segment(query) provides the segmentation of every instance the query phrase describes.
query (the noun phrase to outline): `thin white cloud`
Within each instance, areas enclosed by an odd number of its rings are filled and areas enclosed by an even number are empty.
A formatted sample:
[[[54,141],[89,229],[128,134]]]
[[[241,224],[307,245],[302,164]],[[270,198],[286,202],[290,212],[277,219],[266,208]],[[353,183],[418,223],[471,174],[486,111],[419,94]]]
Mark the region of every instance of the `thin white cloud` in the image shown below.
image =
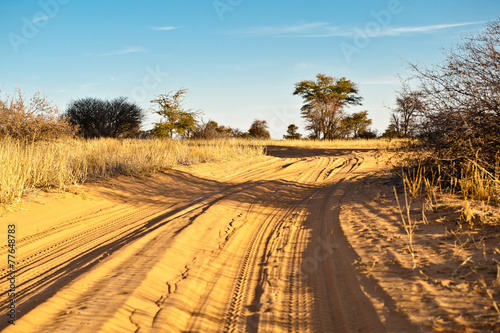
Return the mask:
[[[421,33],[430,33],[441,30],[446,29],[465,26],[481,24],[485,22],[465,22],[467,23],[448,24],[434,25],[415,27],[386,27],[380,30],[380,36],[397,36],[406,34]]]
[[[294,65],[294,69],[297,71],[309,70],[316,67],[316,65],[311,63],[298,63]]]
[[[389,26],[383,26],[379,24],[367,25],[364,27],[340,26],[336,26],[323,22],[316,22],[289,26],[273,27],[269,26],[263,27],[253,27],[233,32],[233,34],[243,37],[335,37],[353,37],[358,36],[361,32],[371,37],[399,36],[426,33],[432,33],[440,30],[480,24],[485,22],[466,22],[462,23],[416,26],[399,27]]]
[[[161,26],[157,27],[150,27],[151,30],[160,31],[169,31],[179,29],[179,27],[169,26]]]
[[[79,86],[82,89],[88,88],[89,87],[101,85],[103,83],[95,82],[91,82],[89,83],[83,84]]]
[[[319,32],[320,31],[324,31],[330,27],[329,23],[319,22],[309,23],[290,26],[273,27],[269,26],[257,27],[251,27],[246,29],[235,31],[235,34],[242,36],[279,36],[277,37],[286,36],[301,36]]]
[[[141,47],[127,47],[120,50],[115,51],[107,53],[100,54],[100,56],[107,56],[120,55],[134,53],[142,52],[146,52],[147,51],[145,48]]]
[[[50,16],[39,16],[35,17],[32,21],[32,23],[37,23],[41,21],[46,21],[51,19],[55,17],[52,15]]]

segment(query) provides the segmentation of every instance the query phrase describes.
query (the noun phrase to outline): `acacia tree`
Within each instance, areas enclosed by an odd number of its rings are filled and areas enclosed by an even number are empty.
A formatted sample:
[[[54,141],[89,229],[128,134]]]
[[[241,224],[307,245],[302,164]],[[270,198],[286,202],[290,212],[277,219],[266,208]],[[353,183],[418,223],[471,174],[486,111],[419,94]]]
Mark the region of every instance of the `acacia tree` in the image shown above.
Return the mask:
[[[142,109],[134,103],[128,102],[126,97],[119,97],[112,100],[103,100],[95,98],[84,98],[73,101],[71,101],[66,111],[66,115],[71,122],[79,127],[85,138],[106,137],[130,137],[138,135],[141,123],[144,117],[144,113]]]
[[[268,139],[270,138],[270,134],[268,130],[267,120],[256,120],[258,119],[254,120],[248,132],[250,136],[250,137],[255,138],[264,139]]]
[[[344,132],[343,138],[353,137],[358,138],[362,134],[368,131],[369,126],[372,124],[372,120],[368,118],[368,111],[364,110],[366,111],[361,111],[344,117],[342,121],[342,128]]]
[[[300,139],[302,136],[302,134],[298,133],[298,126],[297,126],[294,124],[290,124],[287,129],[287,134],[282,137],[285,139]]]
[[[176,135],[183,137],[189,137],[196,129],[198,122],[197,118],[201,112],[190,109],[184,109],[182,106],[182,102],[189,90],[182,88],[176,91],[171,91],[164,94],[160,94],[157,98],[151,101],[151,102],[156,104],[153,110],[156,114],[160,115],[163,119],[155,123],[152,132],[156,137],[163,137],[172,138]]]
[[[343,116],[344,107],[348,105],[361,105],[362,98],[358,95],[358,89],[355,83],[343,77],[338,79],[324,74],[318,73],[315,81],[311,80],[304,80],[295,84],[295,90],[293,94],[303,97],[304,104],[301,109],[302,116],[306,119],[307,124],[306,128],[312,132],[311,137],[319,139],[333,139],[340,135],[341,123]]]
[[[420,83],[426,104],[422,126],[426,138],[435,147],[438,154],[449,159],[464,156],[472,158],[478,157],[493,170],[500,145],[500,18],[495,21],[488,23],[484,31],[475,35],[464,37],[461,43],[454,50],[447,53],[444,63],[429,69],[413,65]]]

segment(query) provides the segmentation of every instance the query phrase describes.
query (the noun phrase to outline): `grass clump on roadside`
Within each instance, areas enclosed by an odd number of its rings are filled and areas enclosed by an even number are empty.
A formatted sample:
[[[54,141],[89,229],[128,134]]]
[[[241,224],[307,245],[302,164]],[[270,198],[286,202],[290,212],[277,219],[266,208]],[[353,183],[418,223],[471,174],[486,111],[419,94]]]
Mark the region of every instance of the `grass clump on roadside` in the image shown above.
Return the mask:
[[[499,307],[500,301],[500,250],[498,239],[500,232],[500,175],[498,166],[500,161],[497,156],[493,172],[484,167],[480,161],[467,158],[451,160],[441,160],[429,153],[409,151],[406,159],[400,159],[400,163],[396,168],[400,181],[399,191],[394,191],[401,222],[408,237],[408,253],[412,255],[414,269],[433,283],[449,283],[451,287],[462,285],[482,296],[484,310],[468,320],[483,329],[498,326],[500,319]],[[433,277],[433,272],[441,270],[430,258],[423,256],[422,246],[429,246],[428,238],[439,239],[439,244],[434,248],[439,249],[439,255],[446,260],[439,265],[454,267],[449,276],[444,280]]]
[[[393,164],[408,191],[408,195],[413,199],[424,195],[429,206],[435,206],[444,196],[453,197],[462,201],[462,220],[468,223],[470,228],[474,228],[479,220],[472,218],[475,214],[471,210],[473,206],[498,205],[500,201],[500,158],[496,158],[496,165],[493,171],[482,166],[480,161],[467,158],[461,160],[457,159],[452,161],[438,159],[430,153],[419,151],[407,152],[405,157],[400,156],[400,160]],[[482,219],[478,222],[486,222]]]

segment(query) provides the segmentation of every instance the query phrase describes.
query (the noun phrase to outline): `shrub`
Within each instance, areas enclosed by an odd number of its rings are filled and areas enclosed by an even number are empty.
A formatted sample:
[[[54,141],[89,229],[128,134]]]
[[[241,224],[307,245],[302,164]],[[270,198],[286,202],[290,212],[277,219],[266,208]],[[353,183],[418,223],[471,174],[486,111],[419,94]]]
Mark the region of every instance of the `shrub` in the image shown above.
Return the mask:
[[[18,88],[15,93],[10,97],[0,98],[0,138],[6,137],[31,142],[42,140],[52,140],[64,137],[73,137],[75,134],[75,129],[70,123],[66,117],[61,117],[59,113],[59,109],[50,102],[45,95],[37,92],[28,101],[24,96],[23,92]]]
[[[268,126],[267,121],[263,120],[254,120],[248,132],[250,136],[250,137],[254,138],[263,139],[268,139],[270,138],[270,134],[268,130]]]

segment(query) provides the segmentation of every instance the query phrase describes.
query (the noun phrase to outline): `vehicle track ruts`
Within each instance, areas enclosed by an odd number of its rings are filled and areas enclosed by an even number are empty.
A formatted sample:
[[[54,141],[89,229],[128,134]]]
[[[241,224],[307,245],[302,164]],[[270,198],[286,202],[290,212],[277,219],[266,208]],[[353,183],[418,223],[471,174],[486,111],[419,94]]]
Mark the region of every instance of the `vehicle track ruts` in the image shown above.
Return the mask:
[[[83,221],[87,222],[91,219],[98,219],[108,215],[121,217],[114,219],[101,221],[93,228],[85,230],[66,239],[58,240],[51,244],[44,244],[44,247],[26,258],[21,260],[22,266],[19,267],[19,288],[24,291],[19,294],[19,304],[24,302],[24,293],[32,296],[38,292],[42,292],[52,283],[61,279],[61,274],[79,258],[85,255],[98,243],[102,253],[107,253],[107,245],[113,242],[121,244],[126,242],[120,242],[120,238],[132,237],[142,227],[157,215],[166,213],[153,205],[149,205],[139,210],[135,209],[129,215],[119,216],[129,208],[106,214],[99,213],[92,217],[81,219],[76,219],[62,224],[68,228],[74,224]],[[201,207],[208,207],[224,197],[254,186],[251,182],[228,186],[226,190],[221,193],[209,194],[195,200],[181,210],[181,213],[189,213]],[[56,233],[55,229],[46,232],[45,236]],[[187,226],[188,222],[176,230],[178,232]],[[36,237],[31,237],[30,242],[36,241]],[[113,225],[119,225],[119,229],[113,229]],[[142,229],[141,234],[145,234],[148,232]],[[100,253],[93,257],[100,258]],[[151,214],[153,207],[155,211]]]
[[[188,325],[188,331],[193,332],[201,331],[200,327],[202,326],[203,318],[198,318],[198,313],[204,313],[205,302],[209,299],[209,295],[220,282],[219,281],[222,272],[216,272],[207,284],[208,286],[205,290],[205,295],[201,297],[199,304],[193,312],[192,319]],[[259,216],[261,212],[254,213],[255,207],[259,205],[255,201],[246,212],[247,216],[246,217],[247,221],[253,217],[248,216],[248,214],[252,213],[252,216]],[[269,176],[268,179],[278,179],[282,178],[280,173],[277,175]],[[217,257],[222,255],[219,253],[214,253],[214,261],[218,261]],[[266,202],[271,203],[275,205],[274,201],[266,197]],[[242,259],[244,263],[250,256],[246,255]],[[278,197],[281,195],[277,192],[276,196]],[[281,170],[284,168],[279,168],[276,170]],[[279,185],[281,189],[284,185]],[[244,277],[241,281],[245,281]],[[219,284],[219,291],[221,286]],[[262,176],[258,177],[262,179]],[[263,223],[259,223],[260,226]],[[246,232],[250,232],[247,229]],[[278,190],[281,191],[282,189]]]
[[[160,208],[153,205],[147,205],[141,209],[126,207],[114,212],[110,217],[105,214],[99,214],[93,218],[105,217],[104,221],[97,221],[90,229],[80,230],[75,234],[64,239],[56,239],[51,243],[43,245],[20,260],[17,272],[17,286],[20,290],[17,297],[18,304],[22,304],[18,308],[25,312],[33,308],[34,304],[30,304],[36,294],[41,294],[56,282],[68,281],[67,271],[71,271],[75,265],[83,267],[99,261],[104,255],[108,255],[121,246],[125,245],[129,241],[152,230],[158,222],[151,223],[161,215],[177,217],[190,212],[198,207],[203,200],[208,200],[215,195],[208,195],[195,200],[188,205],[178,206],[171,211],[164,211]],[[6,279],[2,279],[0,299],[5,298],[8,287],[5,282]]]
[[[187,326],[187,330],[191,332],[199,331],[197,327],[201,327],[204,319],[201,314],[205,313],[204,309],[205,303],[209,298],[210,293],[212,292],[219,282],[223,271],[219,270],[214,272],[214,262],[217,262],[219,258],[224,256],[220,248],[212,252],[211,261],[211,265],[204,267],[205,271],[212,271],[212,274],[204,274],[200,283],[205,284],[204,294],[200,295],[200,299],[198,303],[198,306],[191,310],[191,319]],[[234,193],[231,197],[223,198],[226,200],[239,200],[234,197],[241,193],[249,192],[252,189],[257,186],[261,186],[260,182],[252,186],[243,189],[243,187],[240,192]],[[280,175],[270,173],[266,170],[262,170],[267,174],[273,175],[267,177],[268,180],[281,178]],[[201,217],[206,217],[214,207],[210,207]],[[191,305],[183,303],[183,306],[185,310],[191,309]],[[218,244],[227,243],[228,237],[224,236],[224,241]],[[258,179],[264,178],[259,174],[254,172],[255,175],[259,176]],[[231,237],[232,237],[240,230],[237,230],[232,233]],[[224,273],[227,274],[228,267],[226,266]],[[207,277],[211,277],[210,280],[206,281]],[[203,318],[198,318],[199,314]],[[279,168],[276,170],[280,170],[283,168]]]
[[[121,207],[115,204],[108,207],[105,207],[92,212],[88,212],[85,216],[72,219],[68,221],[64,221],[50,228],[27,236],[21,237],[17,239],[17,246],[21,247],[36,241],[42,238],[46,238],[53,234],[63,231],[67,229],[72,228],[76,225],[81,224],[93,219],[112,214],[115,214],[127,207]],[[0,255],[6,254],[7,250],[5,249],[0,249]]]
[[[191,214],[198,214],[203,208],[218,200],[217,196],[211,196],[208,201],[201,204],[191,204],[174,214],[167,214],[161,211],[147,217],[145,219],[137,221],[134,223],[142,225],[142,230],[136,230],[137,236],[144,236],[149,234],[152,230],[165,225],[169,222],[182,220],[185,223],[170,224],[165,232],[165,236],[163,236],[158,240],[154,239],[147,248],[151,246],[158,248],[161,252],[167,249],[163,245],[169,243],[165,241],[169,238],[173,238],[178,231],[184,228],[186,224],[190,223],[189,219]],[[124,287],[133,285],[133,281],[136,274],[128,268],[134,266],[134,262],[137,262],[136,256],[151,258],[159,257],[154,255],[142,256],[138,253],[130,258],[117,270],[122,273],[126,272],[126,274],[121,274],[114,278],[111,289],[119,290]],[[92,297],[83,292],[79,302],[82,303],[90,302],[89,306],[85,305],[84,308],[94,309],[99,308],[102,314],[107,311],[117,311],[113,308],[99,307]],[[92,291],[92,295],[97,291],[101,291],[103,296],[111,294],[102,291],[106,288],[107,284],[103,283],[98,285]],[[108,247],[108,245],[98,240],[96,241],[100,243],[100,247],[109,251],[113,249]],[[99,327],[99,321],[94,318],[92,327]],[[99,299],[102,303],[109,299],[109,297],[100,297]],[[65,255],[74,258],[79,256],[66,252]],[[114,241],[120,243],[115,247],[120,248],[121,244],[120,239]],[[152,246],[158,243],[161,246]],[[57,267],[59,272],[61,267]],[[65,331],[62,327],[60,331]],[[157,221],[153,221],[156,217]],[[130,236],[134,236],[133,232]],[[136,237],[130,237],[135,239]]]
[[[274,266],[272,271],[276,275],[275,280],[282,279],[281,291],[279,287],[272,288],[273,284],[269,282],[265,284],[268,288],[267,295],[278,294],[282,294],[286,305],[276,309],[279,314],[280,310],[283,315],[272,318],[273,313],[268,313],[266,317],[272,317],[267,319],[265,330],[283,330],[295,332],[307,332],[312,330],[313,326],[310,316],[313,299],[304,281],[302,268],[303,256],[307,242],[308,232],[303,227],[294,229],[297,232],[289,233],[286,238],[285,234],[287,229],[289,230],[289,221],[282,219],[278,224],[274,233],[269,238],[268,248],[265,261],[282,264]],[[309,205],[311,198],[315,196],[322,187],[320,187],[310,194],[295,207],[300,206],[304,209]],[[317,181],[323,181],[322,176],[329,168],[317,168],[320,172],[312,176]],[[288,251],[283,251],[282,242],[286,242],[289,244]],[[306,218],[308,214],[302,214],[300,223],[302,224]],[[259,278],[266,279],[273,275],[268,273]],[[277,325],[277,323],[286,324],[286,329]],[[333,162],[329,157],[328,166]],[[342,162],[341,168],[347,164]],[[281,278],[285,275],[285,279]],[[282,233],[284,236],[280,237]]]
[[[64,224],[61,228],[51,228],[45,233],[40,233],[19,239],[17,246],[22,247],[40,240],[43,238],[44,242],[38,247],[28,253],[21,253],[17,263],[18,272],[22,273],[27,266],[38,261],[56,251],[62,251],[62,246],[66,247],[71,246],[77,247],[82,243],[82,239],[84,239],[83,243],[86,243],[85,238],[91,233],[98,231],[102,233],[114,230],[112,226],[119,225],[118,228],[123,228],[122,222],[126,219],[134,216],[149,209],[150,208],[144,208],[140,210],[130,207],[123,207],[120,209],[104,214],[100,214],[79,220],[72,221]],[[72,228],[77,224],[83,222],[87,222],[97,219],[101,217],[107,217],[102,221],[98,221],[91,229],[75,230],[72,235],[62,240],[55,238],[53,241],[49,236],[60,231]],[[106,216],[112,214],[112,216]]]
[[[50,274],[54,267],[58,267],[69,259],[78,257],[80,253],[84,253],[95,246],[95,244],[104,244],[114,239],[126,230],[138,227],[137,223],[129,225],[122,223],[134,218],[140,217],[150,214],[144,209],[133,211],[120,217],[73,235],[65,239],[58,240],[38,248],[33,252],[29,253],[24,259],[20,259],[18,263],[17,275],[18,285],[22,290],[30,290],[33,285],[41,284],[48,277],[44,277],[46,273]],[[20,292],[19,297],[22,301],[23,292]],[[94,236],[94,232],[100,232],[100,234]],[[115,230],[114,225],[119,225]],[[4,296],[5,292],[0,295]],[[44,272],[41,274],[37,273]]]
[[[209,300],[209,296],[216,286],[219,285],[218,289],[220,293],[221,283],[219,280],[221,272],[213,273],[213,278],[208,282],[208,286],[205,290],[205,295],[201,297],[199,304],[193,312],[192,318],[187,327],[187,331],[194,332],[201,331],[201,327],[203,322],[203,318],[198,318],[198,314],[204,313],[205,303]],[[276,199],[280,197],[284,187],[290,187],[290,184],[280,184],[273,196],[277,197],[272,200],[268,197],[265,202],[274,206],[280,207],[280,200]],[[262,209],[256,212],[257,207],[259,206],[258,202],[254,202],[247,211],[246,220],[260,216],[262,213]],[[283,173],[284,166],[276,169],[281,173],[267,177],[268,180],[273,179],[282,179],[284,172]],[[241,258],[244,264],[251,257],[248,253]],[[214,253],[213,261],[217,261],[221,253]],[[275,219],[281,218],[280,213],[281,209],[276,210],[276,215]],[[245,275],[243,272],[243,276],[240,276],[240,282],[242,283],[246,281]],[[258,226],[269,224],[266,221],[258,223]],[[296,176],[296,172],[292,172],[286,175],[289,176]],[[294,163],[287,163],[285,167],[289,166]],[[236,288],[239,288],[239,282],[236,283]],[[245,230],[246,234],[251,231]],[[258,177],[262,179],[262,176]],[[314,179],[314,176],[310,177]],[[251,213],[253,215],[247,215]],[[251,243],[249,247],[252,247]],[[312,174],[316,174],[317,172]],[[253,242],[255,242],[254,238]]]
[[[82,217],[69,219],[52,228],[19,239],[18,247],[30,247],[30,251],[22,252],[18,266],[19,308],[24,313],[35,309],[20,320],[26,323],[35,322],[36,316],[48,315],[36,329],[40,332],[97,331],[248,332],[328,332],[332,330],[346,332],[381,332],[385,329],[368,299],[363,293],[352,264],[353,255],[340,227],[339,211],[349,180],[356,178],[356,171],[364,161],[364,156],[353,153],[339,156],[328,155],[294,158],[270,158],[251,163],[233,164],[229,169],[213,168],[216,192],[195,193],[187,202],[164,199],[138,206],[115,204]],[[0,301],[5,301],[7,288],[5,282],[0,282]],[[33,308],[50,299],[54,307]],[[7,271],[0,271],[0,277],[5,277]],[[170,263],[171,256],[179,256]],[[64,294],[72,295],[66,301]]]
[[[281,215],[275,214],[263,221],[247,247],[246,254],[240,268],[240,273],[236,281],[224,325],[221,331],[228,332],[240,331],[244,326],[250,332],[259,330],[259,308],[255,304],[260,304],[263,291],[261,286],[266,283],[269,275],[267,261],[273,252],[274,240],[279,239],[276,235],[284,225],[283,221],[291,214],[295,213],[299,206],[304,204],[309,199],[304,199],[292,206]],[[283,274],[288,277],[284,284],[289,291],[280,290],[276,292],[289,296],[288,305],[288,316],[278,316],[282,325],[285,318],[288,331],[301,331],[308,328],[307,321],[303,317],[303,313],[298,313],[306,307],[304,294],[306,293],[305,287],[301,281],[300,268],[297,264],[303,248],[297,247],[299,236],[305,237],[304,233],[299,232],[296,239],[280,240],[292,244],[294,251],[291,255],[291,265],[286,268]],[[295,181],[297,182],[310,183],[319,180],[321,175],[325,173],[326,167],[332,163],[331,158],[319,158],[317,167],[309,168],[307,172],[299,174]],[[318,189],[307,193],[300,193],[307,198],[315,193]],[[249,305],[248,299],[248,294],[253,298]],[[253,307],[254,313],[247,313]],[[256,267],[261,267],[256,273]],[[264,248],[258,248],[264,244]]]
[[[257,324],[261,317],[271,317],[266,320],[264,330],[266,331],[280,328],[278,324],[286,324],[286,331],[304,332],[309,330],[312,326],[307,317],[308,309],[312,302],[311,297],[307,295],[306,287],[303,282],[301,268],[297,263],[301,262],[303,249],[300,245],[304,246],[307,242],[300,242],[299,238],[305,239],[306,232],[298,232],[286,235],[285,229],[289,229],[289,223],[283,223],[289,214],[310,199],[306,198],[289,210],[287,214],[276,222],[267,239],[263,258],[258,266],[266,268],[260,270],[257,286],[252,304],[257,304],[261,306],[253,312],[257,312],[264,305],[261,300],[268,289],[267,296],[271,297],[275,294],[280,294],[289,298],[287,310],[287,317],[275,314],[280,310],[278,306],[274,305],[274,311],[266,311],[262,314],[255,313],[248,318],[246,330],[255,331],[262,328]],[[303,175],[303,181],[320,180],[320,176],[325,173],[324,164],[320,162],[319,173],[310,172]],[[292,258],[287,266],[282,244],[278,243],[290,243],[292,251],[288,255]],[[278,286],[273,287],[280,278],[280,274],[287,277],[284,281],[287,290],[279,290]],[[348,172],[360,164],[358,159],[354,159]],[[275,281],[271,282],[273,271]],[[282,263],[281,269],[276,263]],[[262,241],[253,243],[257,243],[262,245]],[[248,323],[255,325],[249,327]],[[225,329],[231,331],[226,325]],[[347,164],[343,162],[342,167]],[[326,163],[330,164],[331,160]],[[290,237],[292,235],[297,238]]]
[[[338,181],[331,186],[323,188],[317,201],[319,209],[314,211],[311,219],[316,226],[313,230],[313,238],[321,241],[332,246],[321,246],[308,249],[309,255],[315,255],[311,252],[320,250],[320,258],[325,260],[318,260],[318,266],[316,274],[310,274],[309,279],[318,300],[315,304],[315,313],[319,314],[315,319],[316,326],[315,331],[321,332],[330,330],[334,328],[341,332],[384,332],[385,328],[381,323],[376,312],[362,291],[351,263],[356,259],[346,255],[346,251],[339,251],[334,249],[348,249],[349,246],[343,235],[338,216],[342,199],[348,187],[343,185],[350,176],[361,164],[362,160],[357,156],[346,172],[337,175]]]

